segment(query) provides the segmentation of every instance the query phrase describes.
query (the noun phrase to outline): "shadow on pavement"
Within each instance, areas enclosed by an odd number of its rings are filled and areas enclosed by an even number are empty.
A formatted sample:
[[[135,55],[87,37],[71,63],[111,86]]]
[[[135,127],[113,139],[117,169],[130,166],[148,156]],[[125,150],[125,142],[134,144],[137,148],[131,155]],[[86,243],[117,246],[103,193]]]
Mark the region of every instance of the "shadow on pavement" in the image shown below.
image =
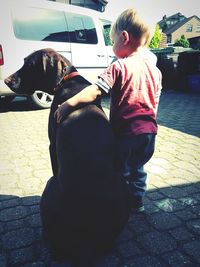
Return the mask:
[[[176,130],[180,131],[184,133],[200,137],[200,94],[182,92],[178,91],[168,90],[163,89],[161,96],[160,101],[158,112],[158,124]],[[3,113],[11,111],[32,111],[37,109],[32,107],[28,101],[26,97],[16,97],[11,103],[7,103],[3,101],[0,101],[0,113]],[[108,117],[109,109],[109,96],[104,96],[102,99],[102,107],[106,109]]]
[[[124,266],[145,267],[190,266],[197,267],[200,263],[200,238],[200,221],[199,217],[200,213],[200,183],[195,183],[162,188],[148,191],[145,198],[146,214],[131,214],[129,222],[121,234],[113,251],[98,262],[97,267],[120,267]],[[0,267],[28,267],[33,266],[42,267],[46,266],[51,267],[70,267],[69,263],[55,262],[47,246],[43,241],[39,207],[40,196],[35,196],[21,197],[10,195],[0,195]]]
[[[167,90],[163,90],[161,95],[159,107],[158,112],[158,124],[176,130],[195,136],[200,137],[200,94],[190,93],[186,93],[178,91]]]

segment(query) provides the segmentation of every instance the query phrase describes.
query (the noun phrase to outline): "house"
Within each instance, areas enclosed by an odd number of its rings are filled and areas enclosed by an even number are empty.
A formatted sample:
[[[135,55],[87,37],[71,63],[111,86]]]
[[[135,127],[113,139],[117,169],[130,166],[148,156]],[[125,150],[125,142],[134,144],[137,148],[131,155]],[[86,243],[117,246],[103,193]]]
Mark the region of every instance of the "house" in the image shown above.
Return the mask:
[[[168,44],[174,44],[177,39],[179,39],[183,35],[187,38],[191,45],[191,46],[195,47],[195,46],[200,39],[200,19],[198,16],[194,15],[188,18],[181,14],[181,13],[177,13],[169,17],[164,16],[162,20],[158,22],[159,27],[162,31],[163,35],[166,36],[166,42],[162,42],[162,47],[164,47]]]
[[[159,28],[162,29],[163,32],[168,29],[175,25],[177,23],[182,21],[187,18],[179,12],[180,13],[177,13],[173,15],[168,17],[165,14],[162,19],[162,20],[158,22]]]
[[[107,5],[108,1],[106,0],[50,0],[48,1],[52,1],[64,3],[68,4],[75,5],[88,8],[92,9],[102,12],[106,11],[105,10],[105,6]]]

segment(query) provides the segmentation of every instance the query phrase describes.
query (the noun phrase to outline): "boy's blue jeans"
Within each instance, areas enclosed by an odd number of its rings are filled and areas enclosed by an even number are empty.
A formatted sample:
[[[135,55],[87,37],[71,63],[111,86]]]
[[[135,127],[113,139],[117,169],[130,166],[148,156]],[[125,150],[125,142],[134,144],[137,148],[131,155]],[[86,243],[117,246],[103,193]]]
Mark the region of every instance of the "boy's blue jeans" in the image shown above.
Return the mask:
[[[154,152],[155,146],[155,134],[140,134],[142,135],[130,136],[125,136],[117,138],[116,164],[117,172],[121,174],[127,181],[129,185],[132,197],[137,196],[143,197],[146,191],[146,186],[147,174],[144,170],[144,165],[149,161],[152,156]]]

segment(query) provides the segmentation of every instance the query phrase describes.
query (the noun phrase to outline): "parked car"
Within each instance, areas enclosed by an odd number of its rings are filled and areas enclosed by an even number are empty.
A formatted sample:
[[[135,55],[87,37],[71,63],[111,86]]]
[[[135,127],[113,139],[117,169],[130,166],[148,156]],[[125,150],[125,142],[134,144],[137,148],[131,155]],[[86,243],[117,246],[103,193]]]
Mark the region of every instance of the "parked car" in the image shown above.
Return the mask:
[[[110,43],[109,36],[109,32],[111,25],[111,21],[105,18],[101,12],[96,11],[89,9],[71,5],[42,0],[23,0],[19,1],[11,0],[7,0],[1,5],[0,14],[0,24],[3,25],[0,29],[0,97],[8,100],[14,97],[14,93],[4,84],[3,80],[22,66],[24,58],[31,53],[39,49],[46,48],[53,48],[71,61],[77,68],[81,74],[91,81],[95,80],[100,72],[111,63],[114,57]],[[42,108],[49,108],[52,102],[53,96],[47,94],[41,91],[36,91],[33,95],[28,97],[29,101],[36,106]]]

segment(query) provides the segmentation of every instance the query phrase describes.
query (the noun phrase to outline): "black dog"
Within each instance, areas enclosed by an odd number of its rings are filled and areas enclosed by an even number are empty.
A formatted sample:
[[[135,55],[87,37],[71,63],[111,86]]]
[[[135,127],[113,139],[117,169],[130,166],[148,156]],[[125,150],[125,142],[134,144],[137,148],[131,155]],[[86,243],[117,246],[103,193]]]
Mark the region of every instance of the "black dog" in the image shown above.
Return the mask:
[[[53,172],[53,176],[48,182],[41,198],[41,214],[44,233],[46,238],[56,253],[63,257],[71,258],[76,260],[76,265],[87,267],[94,266],[94,261],[95,257],[111,248],[115,240],[127,222],[130,210],[130,200],[128,188],[124,180],[116,174],[114,169],[115,143],[110,125],[102,109],[99,98],[93,103],[84,106],[71,113],[62,123],[57,124],[54,117],[54,113],[58,106],[66,100],[76,94],[90,83],[80,75],[68,60],[51,49],[43,49],[33,53],[26,58],[23,67],[12,75],[5,79],[5,83],[17,94],[33,94],[35,90],[42,90],[50,94],[54,94],[54,98],[49,117],[49,128],[50,152]]]

